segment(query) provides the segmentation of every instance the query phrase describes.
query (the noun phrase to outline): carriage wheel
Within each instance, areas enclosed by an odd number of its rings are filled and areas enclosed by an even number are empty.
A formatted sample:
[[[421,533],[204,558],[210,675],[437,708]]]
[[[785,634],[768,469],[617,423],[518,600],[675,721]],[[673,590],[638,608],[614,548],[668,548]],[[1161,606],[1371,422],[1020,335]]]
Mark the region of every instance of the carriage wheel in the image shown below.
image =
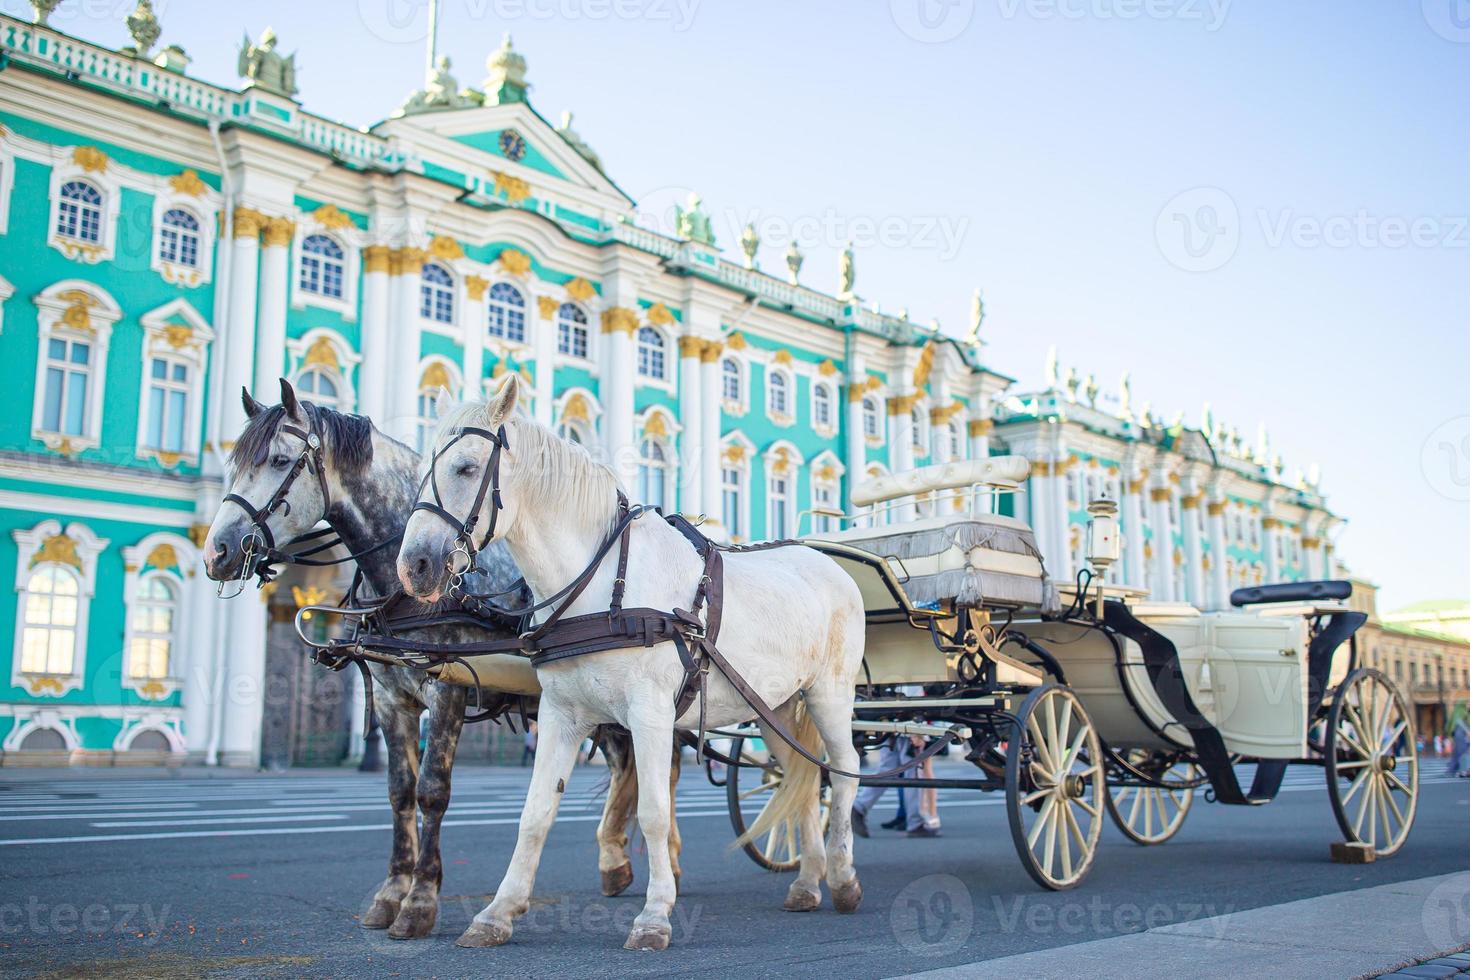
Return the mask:
[[[1128,761],[1137,768],[1155,774],[1166,786],[1109,785],[1105,800],[1109,814],[1123,834],[1139,845],[1160,844],[1172,838],[1182,826],[1193,802],[1194,790],[1189,784],[1199,778],[1199,768],[1191,762],[1179,762],[1166,769],[1161,767],[1165,760],[1160,753],[1143,750],[1135,750],[1128,754]]]
[[[771,769],[727,767],[725,782],[730,820],[737,837],[743,834],[769,803],[782,779],[781,768],[777,766]],[[742,845],[744,852],[761,867],[777,872],[795,870],[800,864],[800,831],[794,821],[786,821],[773,828],[769,833]],[[825,836],[830,820],[830,789],[824,785],[821,800],[821,830]],[[728,756],[734,760],[748,761],[743,755],[744,737],[736,737],[731,740]]]
[[[1339,826],[1348,841],[1371,844],[1379,856],[1390,856],[1402,847],[1412,827],[1418,796],[1418,762],[1414,724],[1401,692],[1380,671],[1364,667],[1350,674],[1337,690],[1328,717],[1325,751],[1329,797]]]
[[[1100,740],[1076,695],[1068,688],[1050,683],[1031,692],[1017,713],[1018,727],[1007,745],[1006,764],[1007,809],[1014,843],[1026,870],[1039,885],[1052,891],[1072,888],[1084,878],[1094,860],[1103,822],[1102,810],[1106,789]]]

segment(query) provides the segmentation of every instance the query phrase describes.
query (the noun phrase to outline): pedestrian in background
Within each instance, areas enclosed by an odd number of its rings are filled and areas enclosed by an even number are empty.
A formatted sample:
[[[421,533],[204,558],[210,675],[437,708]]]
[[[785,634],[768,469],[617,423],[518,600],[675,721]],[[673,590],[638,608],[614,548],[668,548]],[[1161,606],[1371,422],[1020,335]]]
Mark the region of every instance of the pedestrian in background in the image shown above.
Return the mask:
[[[537,724],[536,720],[530,720],[527,724],[523,740],[523,751],[520,763],[521,767],[525,767],[529,760],[533,765],[537,746]]]

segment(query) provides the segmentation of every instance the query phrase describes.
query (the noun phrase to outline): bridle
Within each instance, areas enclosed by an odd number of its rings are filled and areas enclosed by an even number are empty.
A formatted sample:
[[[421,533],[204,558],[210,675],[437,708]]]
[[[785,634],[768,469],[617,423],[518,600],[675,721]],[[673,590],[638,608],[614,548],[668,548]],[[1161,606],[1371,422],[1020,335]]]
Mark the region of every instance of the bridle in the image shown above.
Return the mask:
[[[475,557],[494,536],[499,512],[503,509],[500,484],[500,463],[502,451],[510,448],[504,424],[495,431],[478,427],[463,427],[430,457],[428,471],[420,486],[420,498],[426,485],[432,490],[433,501],[417,500],[410,513],[423,510],[435,515],[448,524],[455,532],[455,545],[444,561],[450,579],[446,592],[454,595],[460,591],[465,574],[474,567]],[[492,450],[467,516],[462,521],[445,508],[437,483],[437,465],[442,455],[466,436],[482,438],[491,443]],[[486,532],[477,544],[474,533],[487,495],[491,500],[492,506]]]
[[[257,508],[246,498],[234,492],[225,495],[222,501],[235,504],[245,512],[251,523],[239,542],[243,557],[236,595],[243,591],[245,581],[257,573],[265,584],[273,573],[270,566],[277,561],[297,561],[301,557],[279,551],[268,522],[272,515],[283,508],[286,514],[290,514],[290,505],[287,499],[296,480],[303,470],[309,470],[317,479],[323,499],[323,511],[320,520],[326,520],[332,501],[326,477],[322,439],[317,430],[315,417],[305,408],[309,421],[307,430],[285,421],[278,426],[278,431],[294,436],[302,442],[303,448],[275,491],[262,507]],[[270,443],[266,443],[252,463],[257,467],[266,461],[271,451]],[[306,534],[293,539],[293,543],[313,539],[331,531],[327,529]],[[313,554],[332,546],[337,542],[331,542],[303,553]],[[226,583],[221,581],[216,594],[223,597]]]

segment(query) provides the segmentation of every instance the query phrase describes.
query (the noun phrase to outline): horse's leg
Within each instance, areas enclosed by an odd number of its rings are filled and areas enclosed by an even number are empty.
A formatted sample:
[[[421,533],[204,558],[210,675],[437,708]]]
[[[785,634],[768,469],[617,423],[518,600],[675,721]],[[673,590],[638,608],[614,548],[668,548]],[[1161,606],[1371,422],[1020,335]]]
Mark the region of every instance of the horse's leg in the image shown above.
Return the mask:
[[[634,744],[639,785],[638,814],[640,827],[647,842],[649,877],[645,906],[635,920],[624,948],[636,950],[664,950],[669,944],[672,932],[669,918],[677,893],[670,855],[669,842],[672,814],[670,762],[674,723],[674,704],[670,697],[665,703],[636,707],[629,719]]]
[[[509,866],[490,904],[475,916],[470,925],[456,942],[460,947],[500,946],[511,938],[514,919],[528,909],[536,872],[544,845],[581,745],[594,726],[576,723],[544,698],[540,703],[538,723],[538,745],[532,775],[519,825],[518,839]]]
[[[403,899],[410,889],[417,852],[416,803],[415,786],[418,774],[418,706],[396,696],[379,685],[374,691],[374,708],[384,736],[387,753],[387,781],[389,801],[393,811],[393,841],[388,876],[374,895],[372,905],[361,921],[364,928],[385,929],[394,922]]]
[[[597,830],[602,893],[609,897],[619,895],[632,883],[633,873],[627,851],[627,827],[637,807],[638,786],[634,764],[634,752],[630,736],[621,729],[608,726],[603,730],[601,745],[609,766],[609,788],[602,817]]]
[[[677,892],[682,873],[679,857],[682,851],[682,838],[678,830],[676,814],[676,789],[681,773],[681,757],[682,743],[676,735],[674,742],[671,763],[669,785],[669,852],[671,867]]]
[[[830,823],[827,841],[828,868],[826,877],[836,911],[843,913],[855,912],[861,902],[862,892],[853,862],[851,813],[858,786],[858,779],[834,774],[830,776],[831,788]],[[806,708],[822,737],[831,766],[848,772],[858,772],[861,758],[852,744],[852,687],[839,688],[833,683],[815,687],[806,693]]]
[[[412,886],[389,930],[390,937],[398,939],[420,938],[432,932],[437,917],[439,891],[443,874],[440,846],[441,823],[449,803],[451,787],[451,769],[462,728],[468,688],[434,682],[430,685],[428,734],[417,783],[417,802],[421,818],[421,833]]]
[[[820,817],[820,775],[813,779],[813,789],[800,804],[798,823],[800,835],[800,861],[797,878],[790,887],[782,907],[789,911],[809,911],[818,908],[821,902],[820,884],[826,871],[826,855],[821,836]],[[764,732],[764,741],[788,778],[796,765],[809,766],[786,742],[772,732]],[[798,725],[796,707],[801,701],[793,698],[776,710],[777,716],[791,733],[804,742],[815,741],[815,733],[812,729],[813,718]],[[819,748],[808,743],[808,750]]]

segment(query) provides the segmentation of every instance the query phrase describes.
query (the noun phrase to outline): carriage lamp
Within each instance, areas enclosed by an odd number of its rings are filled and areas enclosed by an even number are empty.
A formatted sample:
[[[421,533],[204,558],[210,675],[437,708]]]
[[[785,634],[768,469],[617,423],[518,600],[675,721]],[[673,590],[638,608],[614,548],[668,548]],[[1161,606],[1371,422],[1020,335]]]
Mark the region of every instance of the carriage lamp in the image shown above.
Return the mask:
[[[1108,568],[1121,559],[1121,545],[1118,532],[1117,503],[1109,498],[1097,498],[1088,504],[1087,549],[1086,560],[1093,569],[1098,582],[1097,615],[1102,617],[1103,584]]]

